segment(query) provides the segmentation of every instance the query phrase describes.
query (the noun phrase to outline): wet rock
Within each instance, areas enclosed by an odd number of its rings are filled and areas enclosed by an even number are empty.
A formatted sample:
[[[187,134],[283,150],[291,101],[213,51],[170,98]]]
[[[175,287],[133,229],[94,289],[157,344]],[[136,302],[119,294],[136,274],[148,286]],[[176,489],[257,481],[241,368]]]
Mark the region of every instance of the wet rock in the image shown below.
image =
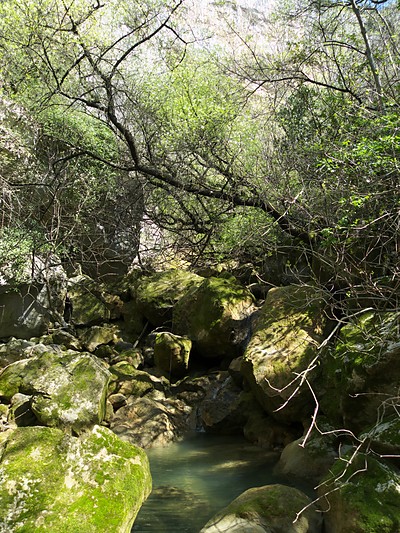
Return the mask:
[[[151,480],[147,458],[143,451],[119,439],[109,430],[103,427],[96,426],[81,438],[72,437],[57,429],[42,427],[17,428],[9,435],[1,457],[0,470],[0,522],[3,531],[35,531],[57,533],[81,531],[87,533],[129,533],[137,512],[151,490]]]
[[[298,513],[304,508],[311,504],[311,500],[300,490],[282,485],[269,485],[250,489],[243,493],[209,521],[200,532],[203,533],[221,533],[225,532],[250,533],[322,533],[322,519],[321,515],[313,504],[303,511],[296,521]]]

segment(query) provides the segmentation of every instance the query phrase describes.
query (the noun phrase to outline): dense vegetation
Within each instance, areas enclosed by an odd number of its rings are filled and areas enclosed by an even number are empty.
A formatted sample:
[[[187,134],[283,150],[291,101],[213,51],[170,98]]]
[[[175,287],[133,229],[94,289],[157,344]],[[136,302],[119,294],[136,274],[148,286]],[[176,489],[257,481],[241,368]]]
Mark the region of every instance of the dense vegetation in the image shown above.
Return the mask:
[[[150,229],[142,245],[155,243],[195,264],[237,259],[240,263],[251,262],[261,277],[267,272],[266,263],[274,257],[292,277],[311,276],[350,303],[396,308],[399,279],[399,153],[400,62],[399,7],[390,0],[290,0],[278,3],[273,11],[241,9],[240,2],[209,2],[210,18],[194,20],[194,4],[184,0],[113,1],[5,0],[0,4],[1,126],[1,265],[17,261],[20,253],[56,252],[65,259],[81,261],[89,271],[102,273],[102,264],[121,259],[128,264],[138,253],[140,227]]]

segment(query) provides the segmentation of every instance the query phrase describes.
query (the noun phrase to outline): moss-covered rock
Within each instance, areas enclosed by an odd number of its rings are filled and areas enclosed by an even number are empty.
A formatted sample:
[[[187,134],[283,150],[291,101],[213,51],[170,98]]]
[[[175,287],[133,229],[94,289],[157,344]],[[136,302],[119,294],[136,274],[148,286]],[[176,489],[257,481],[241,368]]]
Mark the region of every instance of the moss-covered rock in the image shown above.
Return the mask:
[[[17,428],[8,438],[4,446],[0,464],[0,520],[1,530],[8,533],[103,533],[129,533],[135,517],[142,503],[150,492],[151,482],[148,461],[143,451],[119,439],[109,430],[100,426],[96,426],[82,438],[72,437],[57,429],[42,427]]]
[[[110,374],[100,361],[90,354],[73,352],[54,353],[49,351],[40,355],[14,363],[5,368],[0,374],[0,397],[8,401],[18,392],[32,396],[31,405],[33,412],[42,424],[53,427],[66,427],[77,431],[100,423],[104,417],[107,390]]]
[[[337,460],[333,466],[329,477],[319,490],[322,505],[325,499],[326,508],[325,519],[325,533],[398,533],[400,529],[400,474],[398,470],[388,464],[378,461],[370,456],[366,456],[361,453],[349,463],[350,455]]]
[[[84,348],[90,352],[94,352],[96,348],[100,346],[118,342],[121,333],[117,325],[113,324],[102,324],[104,325],[94,326],[85,330],[83,334],[80,336],[80,340]]]
[[[115,309],[122,304],[117,297],[109,294],[102,285],[85,275],[79,275],[68,280],[68,296],[72,306],[70,320],[76,325],[93,325],[106,322],[111,318],[115,317],[116,313]]]
[[[249,318],[254,310],[254,300],[252,294],[232,277],[213,277],[204,280],[200,285],[194,287],[181,298],[175,307],[173,314],[173,327],[176,332],[192,339],[197,350],[202,356],[210,358],[226,356],[232,359],[242,352],[242,344],[249,335]]]
[[[316,351],[323,338],[326,322],[323,310],[325,305],[322,292],[310,287],[287,286],[270,290],[257,321],[255,329],[244,355],[241,371],[264,409],[280,421],[301,421],[308,418],[314,407],[310,391],[305,382],[291,397],[300,383],[300,379],[293,380],[306,370],[316,355]],[[308,381],[312,382],[315,376],[315,372],[306,374]],[[284,409],[276,411],[290,398]]]
[[[159,272],[147,277],[143,277],[137,284],[133,293],[134,298],[137,303],[140,312],[155,326],[160,326],[172,320],[172,311],[175,305],[189,289],[200,284],[204,278],[185,270],[172,269],[164,272]]]
[[[400,313],[382,313],[369,311],[356,318],[341,329],[339,339],[334,348],[325,355],[321,383],[318,387],[321,405],[324,411],[336,424],[340,424],[357,433],[374,425],[379,418],[380,410],[385,401],[385,415],[395,414],[390,398],[397,398],[400,385]]]
[[[367,431],[360,435],[360,439],[367,441],[374,452],[385,455],[391,455],[395,457],[400,457],[400,419],[397,413],[377,423]]]
[[[322,529],[322,518],[309,498],[298,489],[281,485],[268,485],[261,487],[249,489],[242,494],[209,521],[200,532],[203,533],[218,533],[231,532],[242,533],[246,532],[273,533],[320,533]],[[297,514],[308,505],[310,506],[297,518]]]
[[[324,435],[314,431],[304,444],[304,436],[288,444],[283,450],[279,461],[276,467],[276,472],[285,475],[312,482],[317,485],[327,474],[338,455],[335,437],[331,434]]]
[[[190,339],[172,334],[168,332],[162,332],[156,334],[154,346],[154,360],[157,367],[158,367],[166,373],[168,377],[180,377],[184,376],[188,369],[190,353],[192,346],[192,342]]]

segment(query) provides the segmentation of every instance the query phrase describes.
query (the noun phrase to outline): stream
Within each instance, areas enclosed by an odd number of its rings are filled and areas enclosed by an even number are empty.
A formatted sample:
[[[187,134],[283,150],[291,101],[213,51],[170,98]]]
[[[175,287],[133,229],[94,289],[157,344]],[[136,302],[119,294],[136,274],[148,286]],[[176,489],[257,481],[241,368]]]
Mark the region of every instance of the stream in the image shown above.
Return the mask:
[[[198,533],[210,518],[248,488],[279,482],[290,484],[285,480],[273,474],[273,468],[280,455],[255,447],[243,438],[236,436],[219,436],[202,433],[198,433],[183,441],[164,448],[155,448],[147,450],[153,479],[153,491],[140,510],[131,533]]]

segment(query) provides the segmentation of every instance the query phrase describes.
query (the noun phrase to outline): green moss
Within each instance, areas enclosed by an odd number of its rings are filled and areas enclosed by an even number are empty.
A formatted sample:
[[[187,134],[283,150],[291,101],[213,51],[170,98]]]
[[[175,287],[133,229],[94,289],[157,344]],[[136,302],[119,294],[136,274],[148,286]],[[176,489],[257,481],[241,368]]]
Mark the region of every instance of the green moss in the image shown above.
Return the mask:
[[[0,467],[0,522],[7,530],[16,533],[33,533],[39,532],[60,533],[77,533],[81,531],[89,533],[124,533],[128,532],[143,500],[147,497],[151,489],[151,481],[147,459],[143,451],[120,439],[108,429],[97,426],[83,438],[68,437],[60,430],[40,427],[30,428],[18,428],[8,440]]]
[[[360,453],[344,472],[347,463],[344,459],[336,461],[332,469],[331,485],[327,485],[327,489],[331,491],[334,486],[340,488],[327,496],[334,514],[340,508],[340,514],[346,517],[345,523],[352,527],[351,531],[358,533],[398,533],[400,526],[400,475],[397,470],[385,463],[378,461],[370,456],[366,456]]]

